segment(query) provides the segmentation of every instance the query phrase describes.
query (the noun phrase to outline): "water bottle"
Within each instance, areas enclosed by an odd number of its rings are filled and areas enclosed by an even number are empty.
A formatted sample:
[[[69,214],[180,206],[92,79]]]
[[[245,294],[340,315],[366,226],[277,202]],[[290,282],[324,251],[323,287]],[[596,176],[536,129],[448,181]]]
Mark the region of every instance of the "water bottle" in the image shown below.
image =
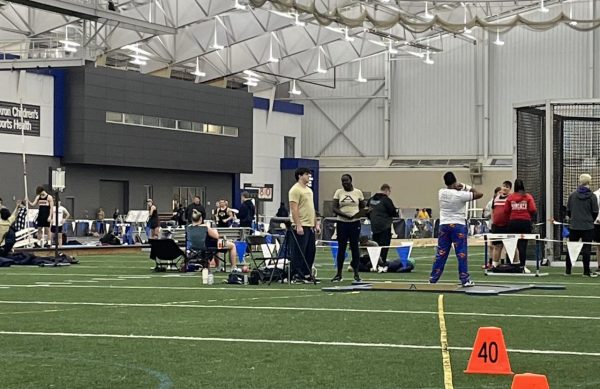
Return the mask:
[[[214,283],[214,275],[213,273],[209,273],[208,276],[208,285],[213,285]]]
[[[205,269],[202,269],[202,283],[204,284],[208,284],[208,279],[209,273],[207,268],[203,268]]]
[[[248,276],[249,275],[245,274],[244,273],[243,280],[244,285],[248,285],[249,281],[248,283]]]

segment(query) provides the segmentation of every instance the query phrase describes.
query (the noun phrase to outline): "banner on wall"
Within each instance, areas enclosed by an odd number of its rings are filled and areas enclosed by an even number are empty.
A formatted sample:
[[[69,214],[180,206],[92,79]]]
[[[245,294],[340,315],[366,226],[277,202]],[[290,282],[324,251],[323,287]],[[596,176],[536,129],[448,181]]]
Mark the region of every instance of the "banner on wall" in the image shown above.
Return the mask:
[[[40,136],[40,106],[23,104],[21,109],[21,104],[0,101],[0,133],[17,135],[21,135],[22,131],[27,136]]]

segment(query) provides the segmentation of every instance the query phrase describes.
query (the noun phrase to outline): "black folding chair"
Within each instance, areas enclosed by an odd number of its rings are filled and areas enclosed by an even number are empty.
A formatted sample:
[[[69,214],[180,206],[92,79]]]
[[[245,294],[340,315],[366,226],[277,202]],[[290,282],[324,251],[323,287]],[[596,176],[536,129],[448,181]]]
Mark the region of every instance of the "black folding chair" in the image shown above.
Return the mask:
[[[150,254],[150,259],[154,260],[156,265],[154,270],[158,272],[166,271],[168,269],[177,268],[177,264],[183,259],[185,259],[185,253],[177,244],[173,239],[148,239],[151,247]]]
[[[228,252],[228,248],[223,248],[219,249],[217,245],[217,240],[208,236],[205,243],[206,247],[202,249],[196,249],[192,248],[188,249],[188,253],[186,257],[186,268],[188,263],[196,263],[200,264],[204,268],[209,268],[209,261],[215,258],[223,263],[223,271],[227,272],[226,271],[227,265],[226,255]],[[218,254],[223,254],[222,257]]]
[[[269,270],[269,284],[273,280],[273,276],[281,264],[283,270],[284,272],[287,265],[287,278],[290,283],[290,266],[286,262],[285,250],[278,250],[275,245],[268,243],[265,236],[257,235],[251,235],[246,237],[246,241],[250,250],[250,256],[255,268],[264,271]],[[284,247],[284,244],[280,242],[280,247]],[[258,250],[254,249],[258,246]]]

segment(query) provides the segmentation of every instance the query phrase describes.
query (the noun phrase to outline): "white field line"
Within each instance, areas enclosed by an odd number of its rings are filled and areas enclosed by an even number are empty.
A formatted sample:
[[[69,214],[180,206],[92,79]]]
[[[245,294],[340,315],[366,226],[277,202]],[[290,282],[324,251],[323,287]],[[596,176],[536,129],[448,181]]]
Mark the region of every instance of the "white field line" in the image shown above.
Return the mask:
[[[115,274],[63,273],[46,273],[41,272],[37,273],[1,273],[0,278],[3,276],[35,276],[52,277],[56,276],[63,277],[107,277],[134,278],[180,278],[185,279],[195,277],[194,273],[183,273],[147,275],[123,275]],[[549,284],[572,285],[597,286],[599,283],[589,282],[578,282],[560,281],[556,282],[538,281],[516,281],[513,276],[508,283],[513,284],[535,284],[544,285]],[[394,282],[427,283],[427,279],[395,278],[369,278],[369,276],[365,275],[364,281],[383,282]],[[478,284],[498,284],[503,282],[507,282],[507,280],[496,279],[492,281],[477,279],[474,281]],[[440,282],[439,285],[458,285],[458,282]],[[216,278],[226,278],[226,273],[222,275],[217,274]]]
[[[285,344],[294,345],[329,346],[352,347],[385,348],[410,349],[433,350],[440,350],[441,346],[380,343],[362,343],[346,342],[324,341],[291,340],[269,339],[218,338],[202,337],[180,336],[150,335],[139,335],[131,334],[127,335],[115,334],[70,333],[58,332],[4,331],[0,331],[0,335],[29,336],[66,337],[91,338],[141,339],[158,340],[208,341],[221,342],[244,343]],[[600,357],[600,353],[568,351],[553,350],[519,349],[508,349],[509,352],[533,354],[583,356]],[[472,351],[472,347],[449,347],[450,350],[467,351]]]
[[[164,290],[214,290],[212,291],[220,290],[244,292],[255,291],[269,292],[278,291],[284,291],[288,292],[292,291],[311,292],[320,291],[319,289],[297,288],[275,288],[267,287],[263,288],[239,287],[178,287],[144,286],[105,285],[51,285],[43,284],[45,285],[25,284],[1,284],[0,287],[14,287],[31,288],[37,287],[72,288],[85,288],[108,289],[117,289]]]
[[[312,292],[318,291],[320,289],[297,288],[293,287],[289,288],[255,287],[249,287],[245,286],[241,287],[184,287],[180,286],[176,287],[156,286],[135,286],[113,285],[49,285],[46,283],[42,285],[28,284],[0,284],[0,288],[19,288],[45,287],[60,288],[86,288],[109,289],[138,289],[143,290],[147,289],[158,290],[222,290],[242,292],[258,291],[267,292],[279,291]],[[600,299],[600,296],[578,295],[544,295],[528,294],[510,293],[508,294],[501,294],[498,296],[509,297],[538,297],[578,299]],[[351,292],[352,293],[358,294],[361,292]]]
[[[50,301],[32,301],[0,300],[0,304],[45,305],[70,305],[93,306],[134,307],[162,308],[165,307],[215,309],[261,310],[268,310],[318,312],[368,313],[397,314],[432,315],[438,315],[437,311],[386,310],[378,309],[327,308],[301,307],[256,306],[219,305],[159,303],[114,303],[92,302],[72,302]],[[445,315],[453,316],[517,318],[538,319],[581,320],[600,320],[599,316],[577,316],[522,314],[487,313],[467,312],[446,312]],[[225,301],[239,301],[235,299],[226,299]],[[215,302],[219,300],[209,300]]]

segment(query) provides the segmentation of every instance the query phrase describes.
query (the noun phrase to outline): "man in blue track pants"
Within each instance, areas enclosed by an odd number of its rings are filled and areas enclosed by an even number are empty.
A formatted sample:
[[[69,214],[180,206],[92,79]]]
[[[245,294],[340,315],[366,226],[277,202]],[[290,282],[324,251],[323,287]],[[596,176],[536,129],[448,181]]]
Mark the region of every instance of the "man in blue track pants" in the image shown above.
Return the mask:
[[[458,262],[459,279],[463,287],[469,287],[475,285],[470,279],[468,271],[468,261],[467,244],[468,228],[466,222],[466,216],[465,207],[467,202],[482,198],[483,194],[464,184],[458,183],[455,175],[451,172],[446,172],[443,177],[446,188],[440,189],[439,194],[440,216],[440,224],[436,257],[429,280],[432,283],[437,283],[441,277],[452,245],[454,246]]]

